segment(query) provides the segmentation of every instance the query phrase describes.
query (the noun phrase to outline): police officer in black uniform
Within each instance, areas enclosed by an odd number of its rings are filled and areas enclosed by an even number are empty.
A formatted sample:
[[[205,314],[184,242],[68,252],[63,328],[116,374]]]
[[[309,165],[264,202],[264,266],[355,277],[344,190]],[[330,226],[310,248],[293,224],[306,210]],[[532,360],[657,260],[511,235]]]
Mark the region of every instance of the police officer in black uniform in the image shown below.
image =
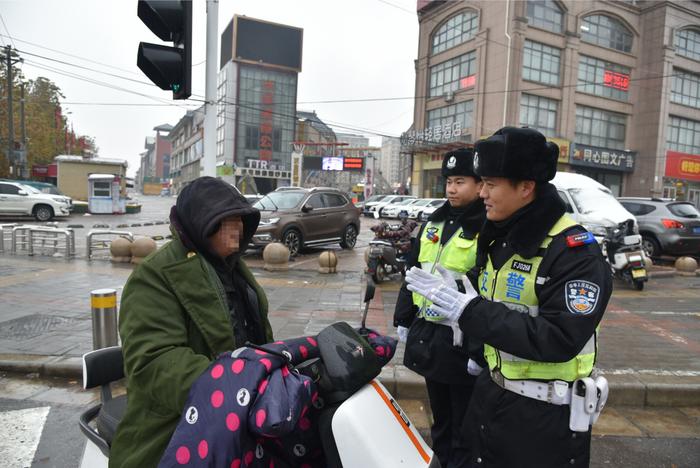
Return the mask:
[[[398,334],[403,341],[407,340],[404,361],[407,367],[425,377],[434,423],[431,428],[433,448],[443,468],[464,467],[468,461],[468,448],[461,436],[461,428],[475,380],[467,371],[468,345],[459,329],[455,325],[456,337],[450,328],[435,323],[442,318],[430,314],[430,303],[421,296],[410,292],[403,283],[395,309],[394,323],[398,326]],[[409,258],[409,266],[417,266],[438,276],[444,275],[449,278],[452,285],[464,290],[462,283],[466,273],[473,268],[476,260],[476,237],[485,220],[484,202],[478,197],[481,186],[480,178],[473,172],[473,153],[471,149],[464,148],[446,153],[442,166],[442,175],[446,180],[446,193],[448,201],[435,211],[421,228]]]
[[[475,145],[474,167],[485,183],[480,194],[486,205],[487,221],[479,235],[477,267],[479,271],[476,291],[455,292],[444,283],[439,284],[423,272],[412,270],[407,273],[408,288],[433,300],[433,311],[447,319],[439,324],[457,323],[464,333],[483,342],[488,368],[478,377],[463,429],[471,445],[471,466],[506,467],[588,467],[589,461],[591,426],[601,409],[607,394],[606,380],[593,372],[597,351],[597,331],[612,291],[611,273],[593,236],[569,218],[554,186],[548,183],[555,175],[558,149],[535,130],[507,127]],[[592,412],[582,406],[587,399],[593,403]]]

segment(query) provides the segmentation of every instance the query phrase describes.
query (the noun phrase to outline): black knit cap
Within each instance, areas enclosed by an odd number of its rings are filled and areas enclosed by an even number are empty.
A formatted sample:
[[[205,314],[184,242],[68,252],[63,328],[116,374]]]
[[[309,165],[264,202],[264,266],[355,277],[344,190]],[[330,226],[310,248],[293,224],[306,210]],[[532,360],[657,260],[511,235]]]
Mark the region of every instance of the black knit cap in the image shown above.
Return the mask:
[[[441,174],[445,178],[452,176],[470,176],[480,181],[480,177],[474,172],[473,165],[473,150],[469,148],[460,148],[455,150],[447,152],[444,156],[442,164]]]
[[[490,137],[478,141],[475,145],[474,164],[474,170],[480,177],[503,177],[518,180],[532,180],[538,182],[546,182],[552,180],[556,173],[559,149],[556,145],[550,142],[538,131],[528,128],[504,127],[497,131]]]

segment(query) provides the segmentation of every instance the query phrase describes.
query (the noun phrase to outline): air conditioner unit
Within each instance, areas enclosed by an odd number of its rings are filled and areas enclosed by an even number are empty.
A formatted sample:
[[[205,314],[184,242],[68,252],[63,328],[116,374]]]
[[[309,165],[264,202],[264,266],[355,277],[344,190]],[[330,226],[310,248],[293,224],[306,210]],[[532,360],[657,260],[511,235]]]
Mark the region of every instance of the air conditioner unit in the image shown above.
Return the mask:
[[[447,102],[452,102],[454,99],[454,92],[450,91],[446,92],[445,92],[443,96],[444,96],[444,100]]]

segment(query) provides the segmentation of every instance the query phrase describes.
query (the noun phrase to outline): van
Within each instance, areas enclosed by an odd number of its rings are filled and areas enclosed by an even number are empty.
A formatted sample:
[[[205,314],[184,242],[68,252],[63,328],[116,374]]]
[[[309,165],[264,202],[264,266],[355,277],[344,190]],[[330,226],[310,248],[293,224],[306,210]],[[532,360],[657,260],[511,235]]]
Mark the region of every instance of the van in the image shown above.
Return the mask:
[[[639,233],[636,217],[625,209],[608,188],[591,178],[580,174],[564,172],[558,172],[551,182],[556,188],[559,195],[567,206],[567,211],[576,222],[582,225],[597,237],[604,237],[607,233],[605,228],[615,227],[628,220],[633,220],[635,233]]]

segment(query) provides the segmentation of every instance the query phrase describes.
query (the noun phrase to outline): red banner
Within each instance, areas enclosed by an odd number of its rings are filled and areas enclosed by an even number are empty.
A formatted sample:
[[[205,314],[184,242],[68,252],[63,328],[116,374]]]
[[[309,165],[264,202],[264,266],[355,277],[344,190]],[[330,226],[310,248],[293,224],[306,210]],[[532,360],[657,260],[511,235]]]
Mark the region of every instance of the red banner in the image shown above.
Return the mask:
[[[668,177],[696,181],[700,182],[700,155],[694,155],[671,151],[667,151],[666,156],[665,176]]]
[[[268,161],[272,159],[273,151],[273,107],[275,92],[275,82],[267,80],[262,83],[261,105],[262,104],[260,115],[259,138],[259,160]]]
[[[604,73],[604,86],[610,87],[624,91],[628,91],[630,77],[624,74],[605,70]]]

